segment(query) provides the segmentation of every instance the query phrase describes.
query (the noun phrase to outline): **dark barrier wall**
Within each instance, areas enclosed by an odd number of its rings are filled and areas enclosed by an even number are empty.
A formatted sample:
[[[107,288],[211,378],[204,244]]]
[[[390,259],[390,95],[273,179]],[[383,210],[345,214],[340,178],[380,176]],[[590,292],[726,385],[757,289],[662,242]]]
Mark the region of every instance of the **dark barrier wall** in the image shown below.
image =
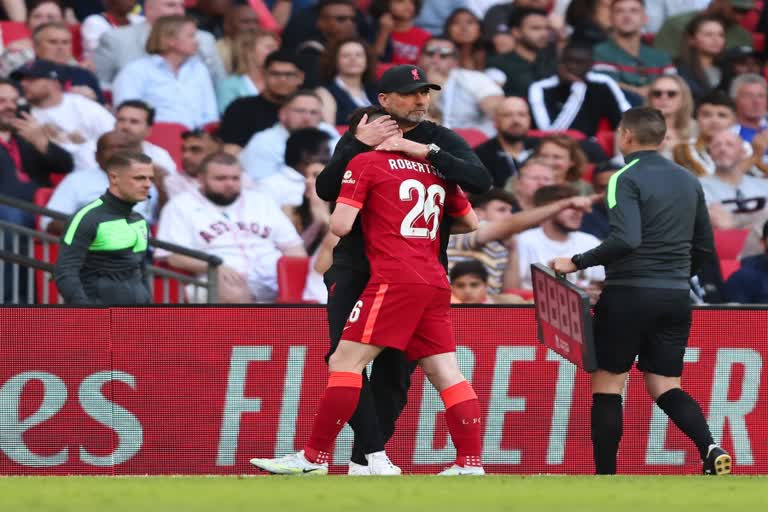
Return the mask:
[[[321,358],[328,347],[324,309],[315,307],[193,308],[159,307],[114,309],[0,308],[0,474],[162,474],[251,473],[248,458],[280,455],[299,449],[308,436],[314,407],[324,387],[327,372]],[[452,310],[462,369],[474,385],[484,409],[484,462],[492,473],[591,473],[588,376],[541,347],[535,338],[534,312],[532,308],[484,307]],[[768,473],[768,399],[763,361],[768,355],[768,310],[697,310],[683,385],[701,402],[716,437],[734,456],[738,473]],[[619,471],[627,473],[698,473],[701,467],[693,446],[645,396],[641,377],[633,372],[626,392],[625,435],[620,452]],[[414,376],[410,400],[387,451],[406,472],[433,473],[453,461],[439,396],[419,373]],[[345,470],[352,438],[347,427],[336,445],[335,471]]]

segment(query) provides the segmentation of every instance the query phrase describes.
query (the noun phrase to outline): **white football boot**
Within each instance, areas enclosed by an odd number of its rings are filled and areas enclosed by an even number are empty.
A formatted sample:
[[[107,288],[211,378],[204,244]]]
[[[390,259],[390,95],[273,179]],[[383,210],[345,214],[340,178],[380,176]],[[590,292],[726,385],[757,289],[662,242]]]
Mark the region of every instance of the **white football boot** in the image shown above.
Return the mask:
[[[347,475],[350,476],[369,476],[371,475],[369,467],[364,465],[358,464],[352,461],[349,462],[349,467]]]
[[[385,451],[380,451],[365,455],[368,462],[369,474],[375,476],[396,476],[402,473],[401,468],[393,464],[387,455]]]
[[[484,469],[480,466],[464,466],[464,467],[454,464],[454,465],[438,474],[440,476],[478,476],[485,475]]]
[[[303,450],[294,454],[290,454],[280,458],[268,459],[254,458],[250,460],[251,464],[263,470],[273,474],[284,475],[299,475],[303,476],[314,475],[328,475],[328,463],[318,464],[310,462],[306,459]]]

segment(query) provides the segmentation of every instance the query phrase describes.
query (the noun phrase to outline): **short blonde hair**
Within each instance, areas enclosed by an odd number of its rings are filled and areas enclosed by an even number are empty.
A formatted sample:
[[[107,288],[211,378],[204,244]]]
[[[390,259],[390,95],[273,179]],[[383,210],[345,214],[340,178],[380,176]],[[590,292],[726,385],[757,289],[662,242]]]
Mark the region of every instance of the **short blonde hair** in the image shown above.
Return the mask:
[[[234,73],[239,74],[247,74],[250,70],[248,66],[248,60],[245,56],[252,51],[260,40],[269,37],[274,39],[279,45],[280,39],[278,35],[272,32],[257,28],[239,32],[235,37],[232,45],[231,62]]]
[[[197,25],[196,20],[190,16],[173,15],[158,18],[153,25],[145,46],[146,52],[151,55],[157,55],[162,54],[167,50],[165,43],[167,38],[176,36],[183,26],[189,24]]]

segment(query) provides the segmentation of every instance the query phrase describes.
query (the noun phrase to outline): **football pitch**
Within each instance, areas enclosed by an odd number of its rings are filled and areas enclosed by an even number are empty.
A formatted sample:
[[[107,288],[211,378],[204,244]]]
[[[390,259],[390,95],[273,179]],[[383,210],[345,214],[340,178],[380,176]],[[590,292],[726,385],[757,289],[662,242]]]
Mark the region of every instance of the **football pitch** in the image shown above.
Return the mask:
[[[302,511],[313,512],[348,511],[489,512],[493,511],[624,512],[650,512],[690,510],[700,512],[737,510],[743,512],[765,510],[768,493],[768,477],[604,477],[540,476],[435,477],[425,476],[383,477],[232,477],[0,477],[0,509],[4,512],[60,511],[95,512],[155,512]]]

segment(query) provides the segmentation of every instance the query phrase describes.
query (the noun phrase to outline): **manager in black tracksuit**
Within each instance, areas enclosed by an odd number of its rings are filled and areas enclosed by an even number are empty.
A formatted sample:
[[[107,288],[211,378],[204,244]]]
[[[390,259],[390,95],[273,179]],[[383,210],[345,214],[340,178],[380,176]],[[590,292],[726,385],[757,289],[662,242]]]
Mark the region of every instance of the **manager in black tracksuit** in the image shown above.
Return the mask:
[[[566,273],[602,264],[606,269],[605,288],[595,308],[594,337],[598,368],[591,376],[593,398],[591,414],[592,441],[597,474],[615,474],[616,458],[622,431],[622,394],[628,373],[638,355],[638,369],[643,372],[647,390],[656,403],[696,445],[701,457],[705,474],[728,474],[731,470],[731,457],[715,444],[698,402],[680,388],[684,355],[691,324],[691,307],[689,299],[689,279],[714,252],[713,234],[701,184],[692,173],[664,158],[657,151],[665,136],[666,126],[662,113],[646,106],[625,111],[619,128],[620,148],[628,164],[610,179],[606,197],[610,223],[610,235],[601,245],[587,252],[567,258],[556,258],[551,264],[556,271]]]
[[[429,106],[429,89],[440,90],[439,86],[428,83],[424,71],[414,66],[402,65],[388,70],[381,76],[379,102],[392,118],[381,117],[367,124],[365,116],[359,124],[354,135],[348,132],[339,141],[331,160],[316,180],[316,191],[323,200],[333,201],[337,199],[347,164],[358,154],[374,149],[387,139],[388,149],[427,159],[450,181],[456,183],[468,193],[485,193],[491,188],[491,177],[474,152],[463,139],[450,130],[423,119]],[[363,372],[363,386],[357,410],[349,422],[355,433],[352,461],[358,464],[367,465],[365,454],[380,452],[393,433],[395,422],[406,402],[412,372],[416,365],[407,361],[402,352],[386,348],[374,362],[370,384]],[[327,310],[332,353],[339,343],[344,325],[370,277],[359,217],[350,233],[341,239],[334,251],[332,266],[324,276],[329,293]],[[441,260],[447,265],[446,249],[450,231],[450,223],[446,219],[441,226]],[[397,135],[399,128],[404,132],[403,139],[391,138]]]

